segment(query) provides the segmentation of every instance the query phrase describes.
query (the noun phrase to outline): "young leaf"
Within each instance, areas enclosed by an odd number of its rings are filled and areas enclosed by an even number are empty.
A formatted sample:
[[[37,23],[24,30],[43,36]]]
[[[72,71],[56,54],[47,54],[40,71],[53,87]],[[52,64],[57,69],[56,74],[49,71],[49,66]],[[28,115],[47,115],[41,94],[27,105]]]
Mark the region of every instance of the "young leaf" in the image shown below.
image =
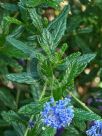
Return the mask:
[[[14,17],[7,16],[3,18],[5,19],[4,20],[9,24],[13,24],[11,23],[15,24],[20,25],[22,24],[22,22],[15,18]]]
[[[44,29],[42,34],[39,38],[38,40],[39,40],[40,45],[47,54],[51,54],[51,50],[53,50],[54,43],[53,40],[51,33],[46,29]]]
[[[59,16],[53,21],[49,24],[48,29],[52,34],[53,35],[54,43],[54,47],[52,48],[56,48],[59,42],[64,34],[64,33],[66,29],[67,16],[70,9],[69,5],[67,5]]]
[[[28,10],[31,18],[33,22],[34,25],[39,32],[42,32],[43,26],[41,16],[38,15],[35,8],[31,9]]]

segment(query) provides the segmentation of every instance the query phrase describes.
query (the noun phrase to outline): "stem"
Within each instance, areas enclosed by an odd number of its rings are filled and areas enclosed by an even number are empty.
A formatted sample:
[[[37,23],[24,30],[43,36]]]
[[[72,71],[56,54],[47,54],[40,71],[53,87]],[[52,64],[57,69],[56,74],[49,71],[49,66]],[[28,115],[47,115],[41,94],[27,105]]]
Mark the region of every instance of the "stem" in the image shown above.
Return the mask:
[[[47,83],[45,83],[43,90],[39,99],[40,102],[41,100],[45,94],[46,86],[47,88]]]
[[[69,91],[66,91],[77,101],[83,108],[92,113],[93,111],[88,108],[85,104],[86,103],[84,103],[81,101]]]
[[[17,90],[16,101],[17,107],[18,107],[20,95],[21,92],[19,86],[17,86]]]
[[[47,85],[47,83],[45,83],[42,93],[39,99],[40,102],[42,98],[45,94],[45,92]],[[25,132],[24,136],[27,136],[28,132],[30,128],[28,126]],[[33,114],[30,118],[30,120],[33,120],[34,116]]]

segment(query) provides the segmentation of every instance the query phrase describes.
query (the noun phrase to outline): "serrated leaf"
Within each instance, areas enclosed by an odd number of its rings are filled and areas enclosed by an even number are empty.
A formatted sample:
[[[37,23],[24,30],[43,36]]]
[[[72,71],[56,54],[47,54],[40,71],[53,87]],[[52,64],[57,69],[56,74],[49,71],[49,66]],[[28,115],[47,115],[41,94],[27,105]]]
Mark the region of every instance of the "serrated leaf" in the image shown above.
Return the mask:
[[[47,128],[43,131],[42,130],[41,136],[55,136],[56,132],[56,130],[52,128],[49,127]]]
[[[39,5],[40,5],[46,1],[44,0],[29,0],[27,1],[26,2],[26,6],[29,7],[35,7]]]
[[[80,74],[85,68],[89,62],[93,60],[95,58],[96,54],[92,53],[90,54],[85,54],[79,57],[79,59],[77,61],[77,71],[76,76]]]
[[[91,54],[87,53],[89,54],[83,54],[80,58],[79,56],[78,62],[80,63],[87,64],[92,60],[95,58],[96,54],[94,53],[89,53]]]
[[[41,16],[38,15],[35,8],[31,9],[29,9],[29,13],[32,20],[32,22],[39,32],[41,32],[43,28],[43,26]]]
[[[28,104],[20,108],[18,112],[20,114],[29,115],[33,115],[31,114],[35,115],[40,113],[43,108],[43,104],[50,99],[49,98],[48,96],[47,98],[45,98],[41,101],[33,103]]]
[[[10,74],[6,75],[6,78],[10,80],[15,82],[20,83],[33,84],[35,82],[31,75],[28,73],[21,73],[19,74]]]
[[[89,112],[78,108],[75,108],[74,111],[74,117],[75,119],[88,121],[89,119],[89,121],[96,120],[100,120],[101,118],[101,117],[93,112]]]
[[[69,10],[70,10],[69,5],[67,5],[59,16],[53,21],[49,24],[48,29],[52,34],[53,35],[54,43],[54,47],[52,48],[56,48],[59,42],[64,34],[64,33],[66,29],[66,25],[67,17]]]
[[[75,85],[72,83],[74,83],[74,79],[77,71],[77,67],[78,68],[76,64],[77,64],[77,59],[79,58],[80,54],[79,52],[75,53],[74,53],[67,57],[65,60],[64,64],[60,65],[60,67],[58,68],[65,69],[65,73],[62,80],[62,84],[64,85],[68,84],[67,85],[71,86]]]
[[[20,117],[18,116],[19,115],[14,112],[15,111],[10,111],[6,112],[8,111],[3,111],[1,114],[4,120],[10,124],[13,124],[11,123],[18,121],[16,122],[20,121]]]
[[[34,99],[34,101],[37,101],[40,97],[41,92],[39,83],[37,82],[36,82],[32,85],[31,86],[31,93]]]
[[[30,73],[30,76],[35,79],[39,78],[38,65],[38,60],[35,58],[30,58],[29,62],[28,60],[27,73]]]
[[[51,50],[53,50],[54,42],[53,44],[53,39],[51,33],[46,29],[44,29],[41,36],[40,36],[38,40],[39,40],[40,45],[47,54],[51,54]]]
[[[76,53],[74,53],[69,56],[66,58],[65,57],[64,63],[63,63],[60,65],[59,65],[58,69],[63,70],[67,69],[66,70],[66,73],[63,80],[66,81],[64,80],[68,81],[66,80],[68,77],[69,80],[73,79],[80,74],[91,60],[95,58],[96,54],[92,53],[94,54],[85,54],[81,56],[80,57],[80,53],[78,52]]]
[[[16,40],[16,39],[9,36],[6,38],[7,42],[8,42],[15,47],[20,50],[29,55],[33,55],[34,53],[34,49],[33,49],[30,47],[29,47],[24,43],[18,40]]]
[[[42,109],[42,105],[41,105],[37,103],[30,103],[32,104],[28,104],[20,108],[18,112],[19,114],[32,115],[32,114],[35,115],[39,113],[40,113],[41,109]]]
[[[16,109],[17,107],[16,103],[13,96],[10,91],[9,89],[5,88],[0,88],[0,99],[4,104],[5,105],[10,108],[12,109]]]
[[[73,53],[64,59],[62,64],[59,65],[58,69],[60,70],[64,70],[68,68],[68,67],[72,62],[72,65],[75,61],[76,63],[76,61],[79,57],[81,54],[80,52],[75,52],[77,53]]]

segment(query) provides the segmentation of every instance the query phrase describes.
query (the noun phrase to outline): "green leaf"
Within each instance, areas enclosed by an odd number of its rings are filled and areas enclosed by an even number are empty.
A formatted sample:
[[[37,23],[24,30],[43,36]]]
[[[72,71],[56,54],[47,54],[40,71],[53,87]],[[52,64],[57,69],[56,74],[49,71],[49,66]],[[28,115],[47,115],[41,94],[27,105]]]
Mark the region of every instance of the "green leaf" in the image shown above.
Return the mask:
[[[36,81],[31,77],[31,75],[27,73],[22,73],[18,74],[10,74],[6,75],[6,78],[10,80],[15,82],[20,83],[32,84]]]
[[[29,115],[33,115],[31,114],[35,115],[39,113],[40,113],[40,112],[42,109],[42,105],[37,103],[30,103],[32,104],[28,104],[20,108],[18,112],[20,114]]]
[[[30,48],[32,47],[29,47],[24,43],[18,40],[16,40],[16,39],[9,36],[5,39],[9,42],[9,43],[18,49],[29,55],[35,54],[34,53],[33,49],[34,51],[34,49]]]
[[[63,70],[67,69],[66,70],[66,73],[63,80],[64,82],[67,81],[68,78],[70,82],[71,79],[73,79],[81,73],[85,68],[90,61],[95,58],[96,54],[92,53],[90,54],[86,54],[82,55],[81,57],[79,52],[76,53],[74,53],[69,56],[68,57],[64,59],[64,63],[63,63],[60,65],[59,65],[58,69]]]
[[[93,27],[91,26],[83,28],[82,28],[78,30],[78,34],[84,34],[85,32],[85,34],[89,33],[93,31]]]
[[[7,130],[4,132],[4,136],[16,136],[16,135],[15,131]]]
[[[27,0],[26,2],[26,6],[29,7],[35,7],[39,5],[40,5],[46,1],[44,0]]]
[[[21,123],[17,122],[18,123],[14,122],[12,124],[14,129],[18,135],[19,136],[24,136],[24,134],[26,130],[25,126]]]
[[[83,53],[91,53],[92,52],[88,45],[87,44],[83,39],[78,36],[75,36],[74,39],[77,47],[81,49]]]
[[[10,111],[6,112],[8,111],[3,111],[1,114],[4,120],[10,124],[13,124],[11,123],[18,121],[16,122],[20,121],[21,118],[17,115],[19,114],[17,114],[13,111]]]
[[[95,58],[96,54],[92,53],[90,54],[85,54],[79,57],[79,59],[77,61],[77,69],[76,76],[80,74],[85,68],[89,62],[93,60]]]
[[[10,45],[8,46],[3,47],[5,48],[0,49],[0,55],[1,53],[7,55],[9,57],[22,58],[27,58],[27,55],[20,50],[19,50],[16,48]]]
[[[81,54],[80,52],[75,52],[77,53],[73,53],[67,57],[63,60],[62,64],[59,65],[58,69],[60,70],[64,70],[68,68],[69,66],[70,65],[71,65],[76,62],[79,57]]]
[[[21,25],[22,23],[22,22],[15,18],[13,17],[8,16],[4,17],[4,19],[7,23],[12,24],[13,23],[14,24]]]
[[[31,114],[35,115],[40,113],[43,108],[43,104],[49,100],[49,97],[46,98],[45,97],[42,101],[28,104],[20,108],[18,112],[20,114],[29,115],[33,115]]]
[[[47,128],[46,129],[42,131],[41,136],[55,136],[56,132],[56,130],[52,128],[49,127]]]
[[[53,21],[49,24],[48,29],[52,34],[53,35],[54,43],[54,47],[52,48],[56,48],[59,42],[64,34],[64,33],[66,29],[67,16],[70,9],[69,6],[70,5],[66,6],[60,15]]]
[[[64,43],[60,49],[61,58],[63,56],[65,52],[68,48],[68,47],[67,43]]]
[[[65,63],[61,65],[60,69],[61,68],[63,68],[61,69],[66,68],[65,73],[63,76],[62,83],[64,85],[68,84],[66,85],[69,86],[67,85],[72,86],[74,85],[74,80],[77,70],[78,66],[77,68],[77,59],[79,58],[80,54],[79,52],[75,53],[74,53],[69,56],[65,59]]]
[[[9,89],[5,88],[0,88],[0,99],[4,104],[5,105],[10,108],[12,109],[16,109],[17,107],[16,103],[13,96],[10,91]]]
[[[86,123],[84,121],[76,119],[74,119],[74,126],[80,130],[81,131],[85,131],[86,127]]]
[[[22,66],[18,64],[18,62],[11,57],[8,57],[8,55],[5,55],[1,53],[0,54],[1,63],[7,66],[10,66],[14,68],[19,71],[22,70]]]
[[[6,127],[10,125],[5,121],[0,119],[0,127]]]
[[[71,125],[72,126],[68,126],[67,129],[66,128],[62,134],[64,136],[81,136],[79,133],[77,129],[76,129]]]
[[[67,27],[66,29],[68,30],[66,30],[69,35],[70,33],[75,31],[77,28],[77,26],[78,28],[80,24],[83,20],[81,16],[79,15],[73,15],[75,16],[71,16],[68,20]]]
[[[47,4],[49,8],[50,7],[57,9],[60,8],[59,3],[58,1],[54,0],[50,1],[46,0],[46,6]]]
[[[13,30],[11,34],[9,35],[12,37],[19,38],[22,34],[24,30],[24,26],[21,25],[19,26]]]
[[[35,8],[31,9],[28,10],[33,23],[36,28],[39,32],[42,32],[43,26],[41,16],[38,15]]]
[[[90,120],[88,121],[96,120],[100,120],[102,118],[100,116],[95,113],[86,111],[78,108],[75,108],[74,111],[74,118],[79,120],[79,121],[83,120],[87,121]]]
[[[51,50],[53,50],[54,44],[52,36],[50,32],[46,29],[44,29],[42,34],[39,38],[38,40],[39,40],[40,45],[43,49],[48,55],[51,54]]]
[[[31,86],[31,93],[34,99],[34,101],[37,101],[40,97],[41,94],[41,90],[40,86],[38,82],[36,82],[32,85]]]
[[[13,12],[18,10],[18,9],[17,5],[10,3],[3,2],[5,3],[0,2],[0,6],[6,10],[11,11]]]

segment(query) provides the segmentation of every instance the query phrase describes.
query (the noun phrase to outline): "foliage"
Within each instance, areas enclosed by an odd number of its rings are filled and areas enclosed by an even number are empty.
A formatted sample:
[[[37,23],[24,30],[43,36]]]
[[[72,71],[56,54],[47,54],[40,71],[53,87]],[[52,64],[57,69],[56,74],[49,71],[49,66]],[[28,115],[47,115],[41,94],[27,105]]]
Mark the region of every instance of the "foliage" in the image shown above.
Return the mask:
[[[102,95],[102,51],[102,18],[101,14],[102,10],[102,0],[80,0],[76,1],[74,0],[70,0],[66,1],[67,5],[62,8],[61,3],[63,6],[63,0],[18,0],[20,1],[7,0],[3,1],[1,0],[0,5],[0,134],[3,136],[54,136],[58,134],[56,129],[52,127],[45,125],[42,120],[41,116],[41,112],[43,111],[45,103],[49,101],[52,96],[53,96],[56,102],[67,97],[71,97],[71,105],[73,105],[74,113],[74,117],[70,125],[63,129],[62,136],[82,136],[86,135],[86,131],[89,127],[89,122],[97,120],[101,120],[102,106],[101,107],[102,101],[101,97]],[[50,15],[47,15],[49,11],[52,11],[53,20],[49,19]],[[34,128],[30,127],[30,123],[28,122],[34,123]]]

